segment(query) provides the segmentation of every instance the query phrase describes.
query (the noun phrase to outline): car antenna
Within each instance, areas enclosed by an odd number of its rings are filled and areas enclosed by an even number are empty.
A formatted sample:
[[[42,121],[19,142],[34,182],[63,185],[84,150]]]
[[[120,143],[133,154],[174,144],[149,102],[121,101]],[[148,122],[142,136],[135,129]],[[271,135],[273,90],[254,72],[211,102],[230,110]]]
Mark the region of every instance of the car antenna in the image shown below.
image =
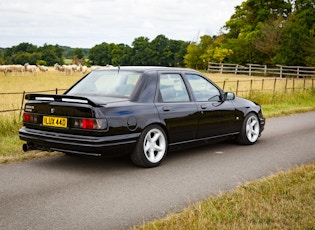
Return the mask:
[[[118,65],[118,74],[120,71],[120,65]]]

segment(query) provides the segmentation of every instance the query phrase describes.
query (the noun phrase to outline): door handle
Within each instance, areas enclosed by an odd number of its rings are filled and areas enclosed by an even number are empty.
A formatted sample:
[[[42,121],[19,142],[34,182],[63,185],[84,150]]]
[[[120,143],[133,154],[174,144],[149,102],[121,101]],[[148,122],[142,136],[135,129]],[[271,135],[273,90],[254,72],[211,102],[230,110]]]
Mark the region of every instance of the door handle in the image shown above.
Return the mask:
[[[205,105],[201,105],[201,109],[206,109],[208,107]]]
[[[163,111],[170,111],[170,107],[167,106],[163,106],[165,107],[162,107]]]

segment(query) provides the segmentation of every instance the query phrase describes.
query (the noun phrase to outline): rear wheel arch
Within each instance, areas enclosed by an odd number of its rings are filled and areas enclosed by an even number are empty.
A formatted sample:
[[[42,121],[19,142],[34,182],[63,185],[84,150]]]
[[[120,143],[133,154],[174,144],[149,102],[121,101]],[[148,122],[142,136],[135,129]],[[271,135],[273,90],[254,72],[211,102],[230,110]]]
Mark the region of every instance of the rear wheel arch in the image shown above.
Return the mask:
[[[164,128],[160,125],[155,123],[146,127],[142,132],[138,140],[134,149],[130,155],[130,158],[133,163],[138,166],[147,168],[154,167],[158,166],[162,162],[166,155],[168,150],[168,138]]]

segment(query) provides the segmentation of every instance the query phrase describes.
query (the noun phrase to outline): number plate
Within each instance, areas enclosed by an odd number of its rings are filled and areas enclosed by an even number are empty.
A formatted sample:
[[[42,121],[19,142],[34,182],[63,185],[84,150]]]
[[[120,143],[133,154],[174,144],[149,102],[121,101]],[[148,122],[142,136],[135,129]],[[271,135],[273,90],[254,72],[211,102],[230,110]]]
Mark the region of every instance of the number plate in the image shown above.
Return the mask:
[[[46,126],[58,127],[63,128],[67,128],[67,118],[57,117],[47,116],[43,116],[43,125]]]

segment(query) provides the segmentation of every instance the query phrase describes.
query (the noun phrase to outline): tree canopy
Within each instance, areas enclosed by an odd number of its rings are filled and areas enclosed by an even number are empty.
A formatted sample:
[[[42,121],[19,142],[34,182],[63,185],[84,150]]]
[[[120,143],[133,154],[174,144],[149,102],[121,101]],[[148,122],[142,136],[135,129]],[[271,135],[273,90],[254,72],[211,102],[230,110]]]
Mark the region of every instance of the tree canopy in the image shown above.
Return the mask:
[[[240,6],[235,7],[235,12],[223,27],[225,32],[218,36],[213,36],[205,46],[204,37],[201,38],[199,43],[191,43],[188,47],[187,53],[185,57],[185,64],[191,67],[206,68],[206,61],[234,63],[241,64],[254,63],[272,65],[278,64],[289,65],[315,66],[315,4],[314,0],[271,0],[267,1],[259,0],[248,0],[243,2]]]

